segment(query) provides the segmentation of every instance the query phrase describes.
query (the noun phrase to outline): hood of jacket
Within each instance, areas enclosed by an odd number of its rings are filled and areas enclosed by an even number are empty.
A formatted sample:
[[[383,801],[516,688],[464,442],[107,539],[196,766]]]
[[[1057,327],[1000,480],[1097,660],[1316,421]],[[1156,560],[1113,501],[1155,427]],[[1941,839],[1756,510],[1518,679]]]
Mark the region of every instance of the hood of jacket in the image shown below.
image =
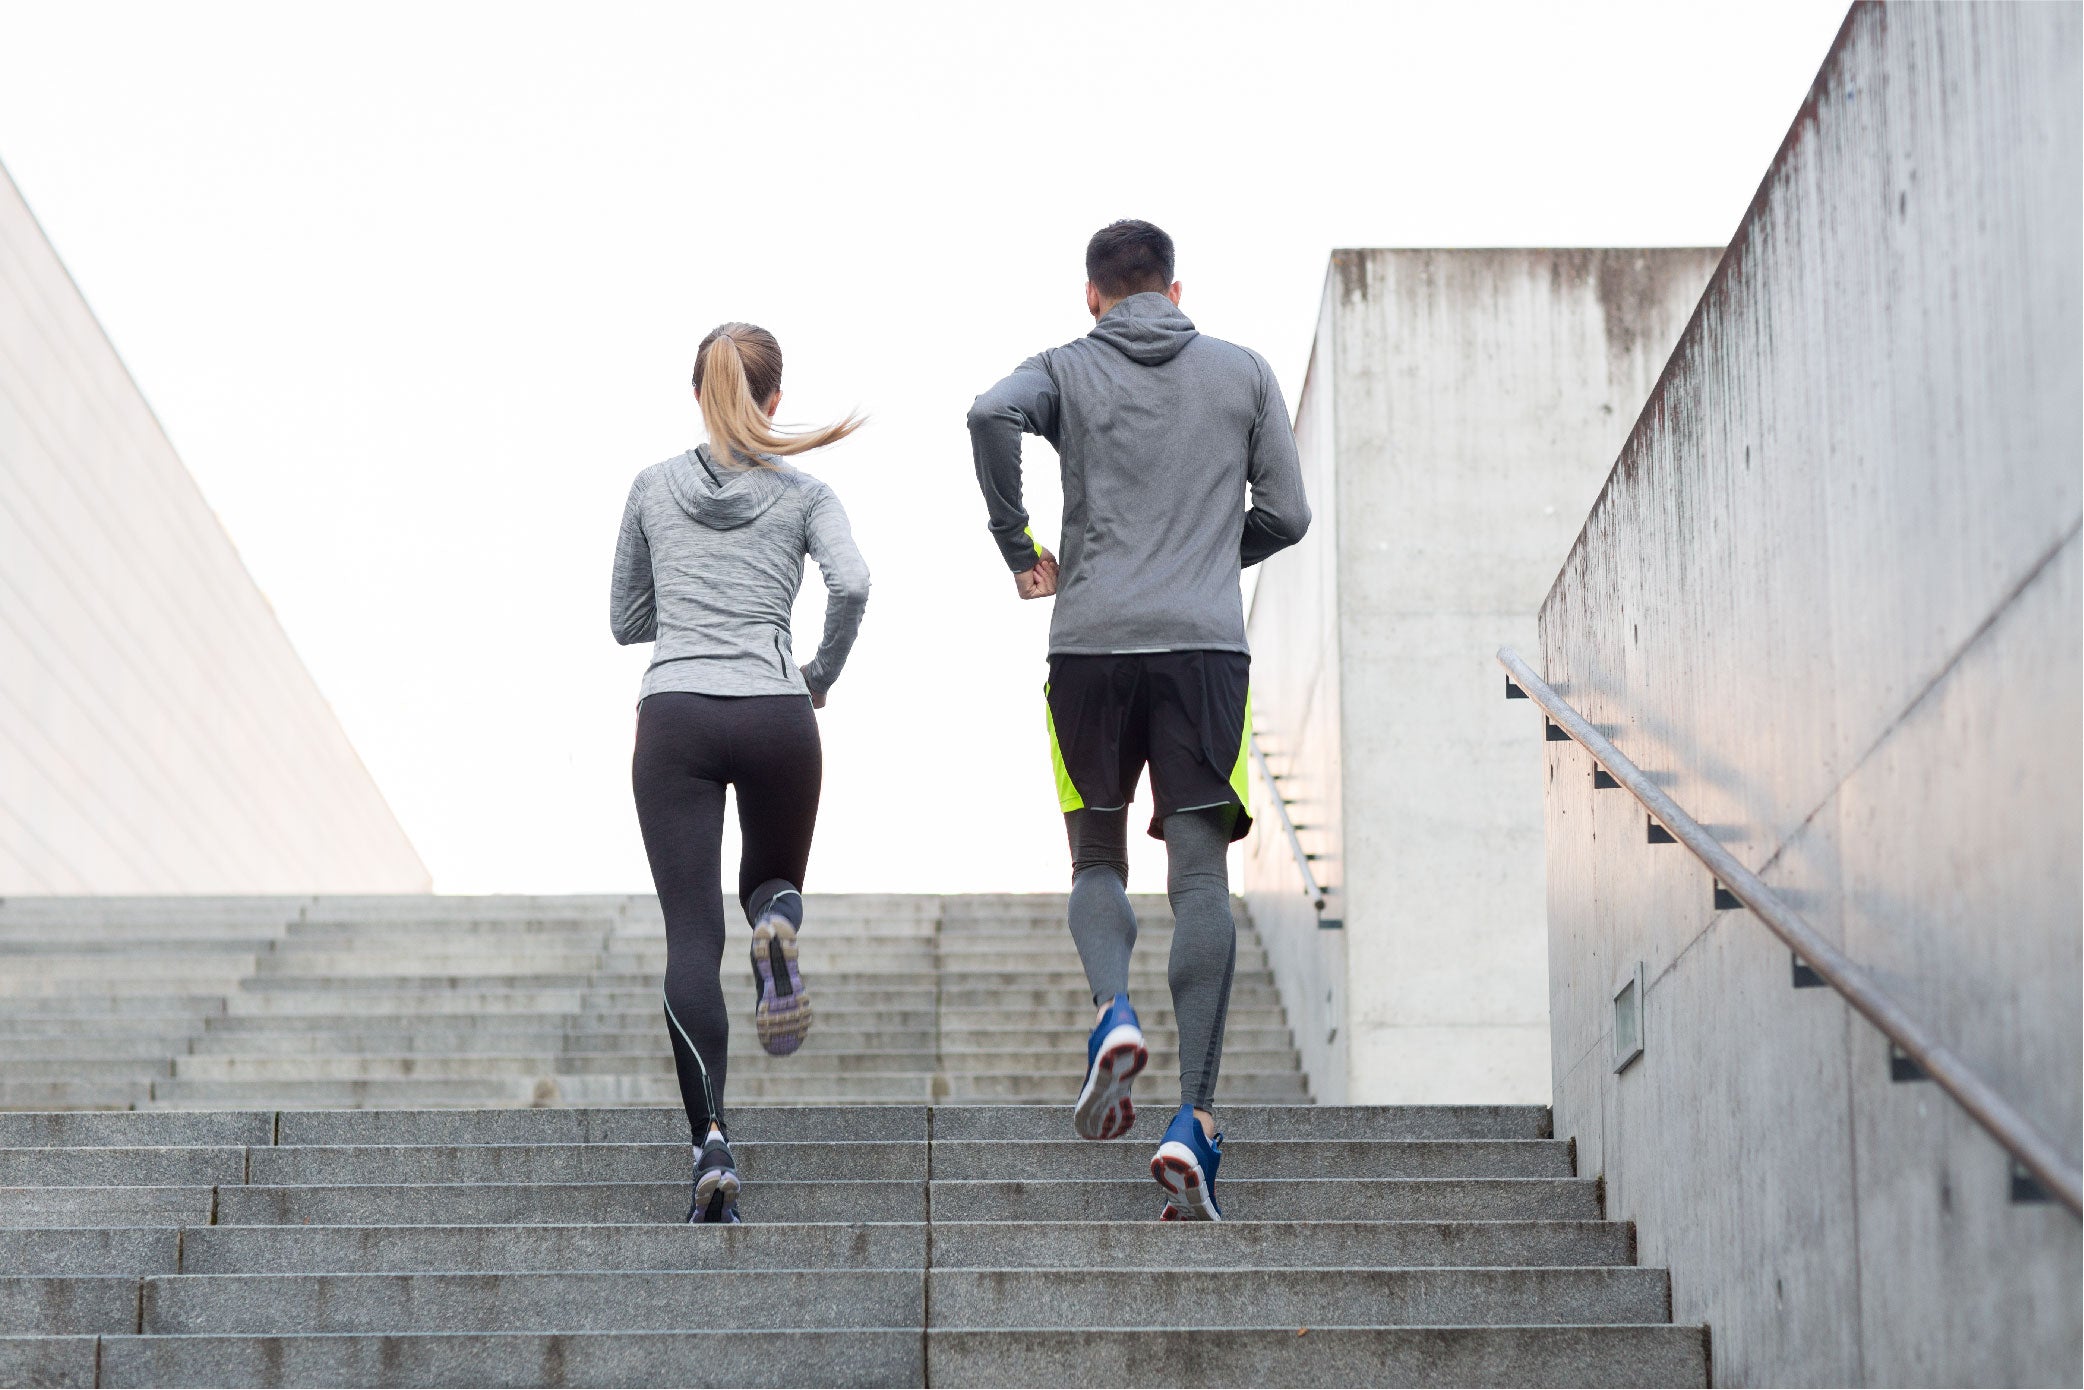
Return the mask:
[[[781,498],[788,485],[782,470],[775,467],[727,467],[715,464],[705,444],[665,463],[665,476],[674,500],[692,519],[712,529],[727,530],[742,526],[758,518]]]
[[[1143,292],[1124,299],[1099,320],[1089,335],[1109,345],[1141,365],[1159,365],[1174,358],[1198,333],[1192,322],[1164,293]]]

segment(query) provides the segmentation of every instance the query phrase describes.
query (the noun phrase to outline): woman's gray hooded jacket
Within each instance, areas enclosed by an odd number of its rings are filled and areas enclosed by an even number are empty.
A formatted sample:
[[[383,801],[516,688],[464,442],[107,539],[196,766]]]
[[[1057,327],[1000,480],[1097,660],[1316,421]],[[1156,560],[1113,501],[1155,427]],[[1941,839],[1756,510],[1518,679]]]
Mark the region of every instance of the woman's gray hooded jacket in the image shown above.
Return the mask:
[[[619,644],[655,641],[654,658],[643,679],[642,696],[671,690],[730,696],[825,693],[836,681],[858,631],[871,582],[838,497],[823,482],[772,459],[773,467],[722,467],[703,446],[643,470],[632,484],[616,549],[610,599],[610,626]],[[816,655],[800,674],[792,654],[791,612],[802,581],[804,556],[816,560],[828,592],[823,635]]]

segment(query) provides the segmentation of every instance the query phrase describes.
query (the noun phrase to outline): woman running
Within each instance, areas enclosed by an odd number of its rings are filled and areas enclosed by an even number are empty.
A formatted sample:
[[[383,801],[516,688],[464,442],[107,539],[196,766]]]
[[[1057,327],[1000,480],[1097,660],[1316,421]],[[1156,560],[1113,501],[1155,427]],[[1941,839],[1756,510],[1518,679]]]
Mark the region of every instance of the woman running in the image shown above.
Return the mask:
[[[655,642],[654,657],[642,682],[632,774],[637,813],[666,928],[665,1017],[696,1151],[690,1222],[735,1223],[740,1188],[722,1111],[728,1056],[728,1020],[719,975],[725,937],[720,858],[726,785],[736,785],[742,842],[737,895],[752,929],[757,1035],[774,1056],[795,1052],[811,1025],[811,1004],[796,961],[803,884],[820,795],[822,760],[816,717],[853,644],[869,591],[869,576],[839,500],[825,484],[790,467],[782,458],[834,443],[859,428],[858,416],[803,434],[779,434],[770,421],[781,400],[782,354],[774,335],[750,324],[726,323],[703,338],[692,377],[709,443],[639,473],[621,522],[611,591],[610,622],[618,643]],[[814,660],[799,669],[791,657],[791,614],[807,554],[818,563],[828,592],[823,635]]]

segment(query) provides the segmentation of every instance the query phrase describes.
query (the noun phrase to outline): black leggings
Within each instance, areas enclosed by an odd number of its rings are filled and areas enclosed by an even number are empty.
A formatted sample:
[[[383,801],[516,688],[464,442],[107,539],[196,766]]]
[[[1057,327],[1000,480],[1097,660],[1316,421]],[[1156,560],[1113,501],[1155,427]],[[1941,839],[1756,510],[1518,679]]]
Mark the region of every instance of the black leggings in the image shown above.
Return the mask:
[[[645,698],[640,706],[632,773],[637,813],[665,923],[669,951],[664,986],[667,1028],[694,1142],[699,1143],[711,1122],[721,1125],[728,1060],[728,1018],[719,975],[725,936],[720,859],[726,784],[736,785],[742,847],[737,896],[750,923],[770,906],[801,925],[800,892],[813,835],[821,784],[822,756],[816,720],[807,696],[726,697],[666,691]]]

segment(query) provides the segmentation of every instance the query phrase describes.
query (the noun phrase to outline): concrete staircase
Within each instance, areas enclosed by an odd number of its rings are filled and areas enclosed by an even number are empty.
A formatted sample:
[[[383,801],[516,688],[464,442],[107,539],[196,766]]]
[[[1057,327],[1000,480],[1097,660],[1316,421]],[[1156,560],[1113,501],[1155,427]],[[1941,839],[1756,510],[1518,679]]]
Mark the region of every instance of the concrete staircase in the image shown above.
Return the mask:
[[[1223,1226],[1156,1223],[1159,1194],[1144,1169],[1155,1132],[1104,1145],[1071,1140],[1063,1107],[749,1108],[738,1121],[747,1226],[682,1227],[690,1159],[682,1117],[662,1109],[0,1114],[0,1302],[0,1383],[104,1385],[542,1385],[1705,1384],[1704,1333],[1670,1325],[1666,1274],[1636,1267],[1630,1228],[1599,1220],[1600,1198],[1536,1109],[1228,1108]]]
[[[12,900],[0,904],[0,1108],[291,1107],[664,1104],[678,1099],[659,1004],[665,940],[655,900],[647,897]],[[741,944],[725,952],[725,986],[734,1010],[730,1104],[1059,1102],[1076,1081],[1092,1011],[1059,896],[812,896],[801,949],[819,1020],[802,1052],[786,1061],[765,1056],[752,1039],[750,966]],[[1263,950],[1248,927],[1242,932],[1222,1090],[1230,1100],[1296,1104],[1310,1099]],[[1176,1068],[1164,971],[1172,924],[1163,897],[1138,897],[1141,932],[1134,985],[1154,1047],[1154,1076]]]
[[[1147,1116],[1128,1140],[1096,1145],[1071,1138],[1067,1112],[1090,1012],[1054,899],[831,899],[812,904],[830,955],[812,958],[824,1045],[777,1063],[741,1039],[731,1081],[769,1103],[733,1107],[748,1225],[684,1227],[691,1154],[658,1027],[656,912],[641,899],[6,905],[0,908],[0,1045],[13,1101],[108,1107],[0,1112],[0,1385],[539,1385],[1706,1384],[1706,1333],[1672,1325],[1666,1273],[1636,1266],[1632,1229],[1601,1219],[1601,1197],[1536,1107],[1310,1107],[1256,943],[1245,942],[1225,1086],[1224,1225],[1161,1224],[1147,1161],[1172,1098],[1167,1054],[1141,1089]],[[1143,999],[1162,1001],[1163,907],[1145,901]]]

